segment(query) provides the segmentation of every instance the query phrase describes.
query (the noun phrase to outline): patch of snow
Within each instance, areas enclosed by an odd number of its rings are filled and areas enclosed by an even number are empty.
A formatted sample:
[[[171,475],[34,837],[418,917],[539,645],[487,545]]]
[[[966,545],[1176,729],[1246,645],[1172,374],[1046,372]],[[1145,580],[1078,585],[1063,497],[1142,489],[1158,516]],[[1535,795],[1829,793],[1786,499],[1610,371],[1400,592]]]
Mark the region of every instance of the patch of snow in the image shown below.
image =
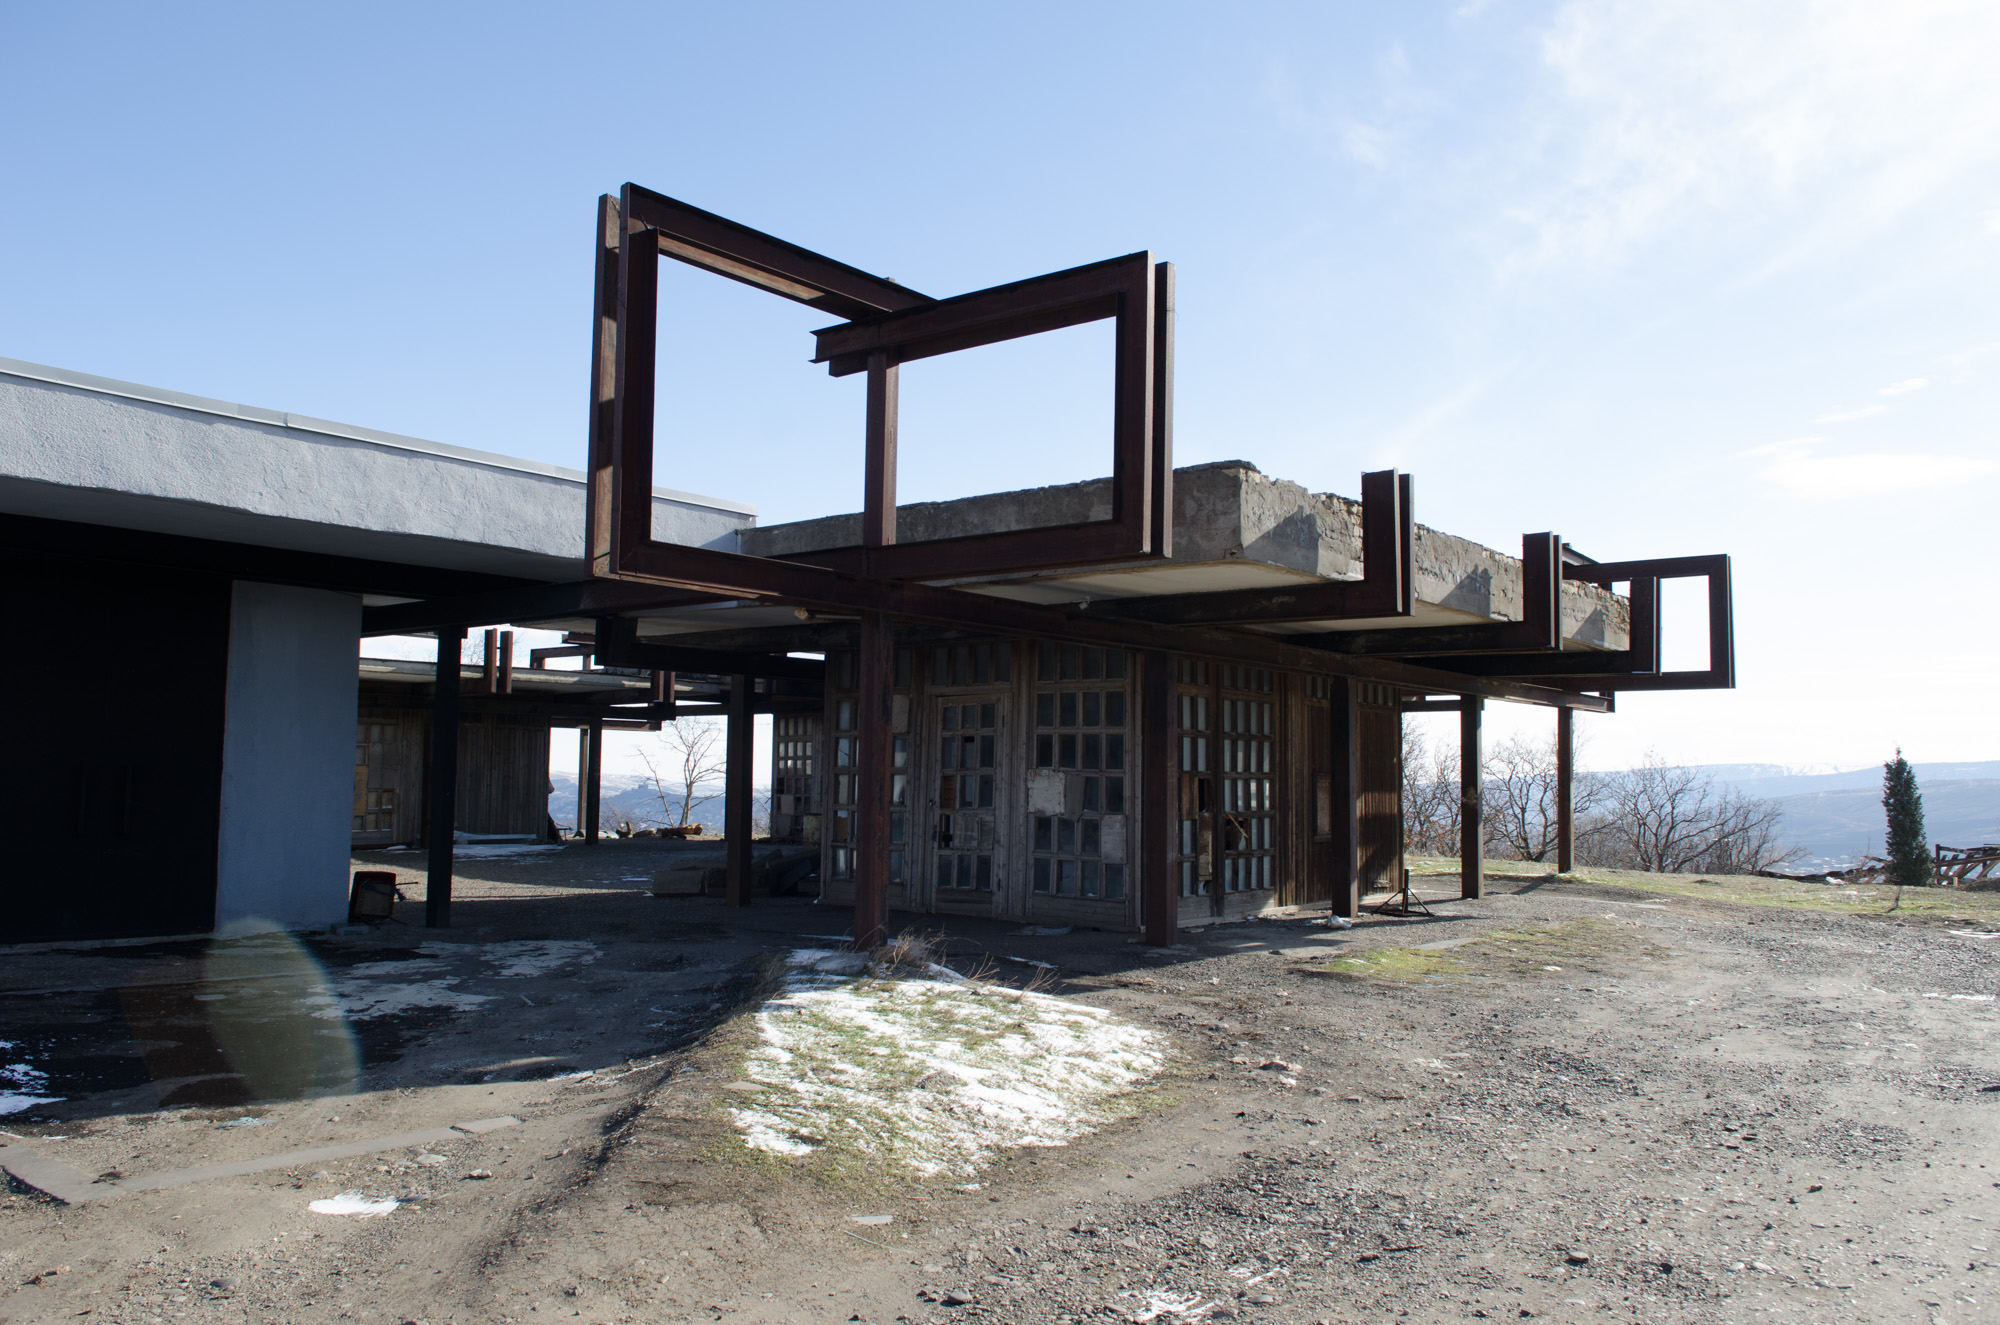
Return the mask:
[[[426,944],[419,950],[428,955],[459,955],[474,949],[482,959],[498,967],[490,974],[507,978],[522,978],[546,975],[566,966],[595,962],[602,953],[595,943],[578,940],[524,940],[477,945],[449,944]]]
[[[335,980],[336,994],[331,998],[308,998],[306,1002],[319,1004],[311,1014],[320,1019],[337,1020],[343,1017],[354,1020],[379,1018],[422,1009],[439,1008],[465,1012],[477,1010],[493,997],[455,989],[458,977],[444,976],[430,981],[407,983],[366,983],[340,978]]]
[[[65,1098],[46,1094],[47,1073],[26,1062],[9,1064],[0,1063],[0,1117],[20,1112],[41,1104],[58,1102]],[[18,1042],[0,1039],[0,1055],[19,1048]]]
[[[1969,994],[1955,993],[1947,995],[1939,992],[1922,993],[1924,999],[1948,999],[1954,1001],[1986,1002],[1995,1001],[1995,995],[1989,994]]]
[[[1125,1318],[1132,1322],[1148,1322],[1167,1317],[1183,1320],[1201,1320],[1218,1303],[1204,1302],[1200,1293],[1179,1297],[1152,1289],[1142,1292],[1127,1292],[1120,1295],[1140,1302],[1139,1308]]]
[[[971,1174],[1005,1147],[1063,1145],[1110,1116],[1112,1098],[1156,1074],[1167,1060],[1162,1038],[1093,1007],[1039,994],[940,978],[900,978],[867,974],[865,953],[804,948],[790,954],[784,986],[755,1015],[761,1043],[747,1055],[743,1076],[766,1089],[755,1101],[728,1110],[749,1147],[776,1154],[801,1155],[832,1146],[898,1164],[922,1174]]]
[[[385,1216],[397,1209],[400,1203],[392,1198],[372,1199],[357,1191],[348,1191],[334,1197],[310,1201],[308,1208],[313,1213],[332,1215],[351,1215],[365,1218]]]

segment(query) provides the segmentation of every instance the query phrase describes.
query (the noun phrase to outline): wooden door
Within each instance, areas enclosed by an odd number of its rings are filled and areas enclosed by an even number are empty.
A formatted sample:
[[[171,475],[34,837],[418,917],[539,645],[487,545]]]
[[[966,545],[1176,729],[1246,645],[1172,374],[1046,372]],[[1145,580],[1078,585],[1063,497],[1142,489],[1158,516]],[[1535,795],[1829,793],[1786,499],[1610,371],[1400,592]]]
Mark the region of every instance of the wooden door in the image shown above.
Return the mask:
[[[928,725],[932,785],[927,807],[929,863],[933,908],[960,912],[999,913],[1006,911],[1008,896],[1004,839],[999,829],[1012,798],[1001,768],[1008,736],[1009,703],[1005,693],[947,695],[931,699]]]

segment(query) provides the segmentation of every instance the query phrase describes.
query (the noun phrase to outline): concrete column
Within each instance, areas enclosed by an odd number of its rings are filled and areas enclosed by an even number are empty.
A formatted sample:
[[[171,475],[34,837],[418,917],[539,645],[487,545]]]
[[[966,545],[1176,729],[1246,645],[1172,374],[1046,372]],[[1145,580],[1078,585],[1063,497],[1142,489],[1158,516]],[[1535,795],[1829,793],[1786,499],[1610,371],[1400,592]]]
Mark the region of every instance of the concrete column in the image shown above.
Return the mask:
[[[1465,695],[1461,700],[1461,897],[1475,900],[1483,895],[1483,697]]]
[[[1570,873],[1574,866],[1574,817],[1573,794],[1574,764],[1574,709],[1565,707],[1557,709],[1556,762],[1557,869],[1559,873]]]
[[[595,845],[599,839],[599,822],[601,811],[601,772],[603,728],[601,719],[594,718],[589,720],[582,733],[584,767],[579,790],[580,815],[586,844]]]
[[[854,887],[854,932],[856,948],[865,950],[885,941],[893,762],[892,747],[894,664],[893,626],[890,617],[881,613],[861,613],[858,654],[857,848]]]
[[[429,797],[427,830],[428,866],[426,890],[426,927],[450,927],[452,892],[460,702],[460,650],[466,632],[460,627],[438,629],[429,765],[426,778]]]
[[[360,627],[360,598],[351,594],[239,581],[231,589],[216,865],[215,926],[255,920],[299,929],[342,923],[347,916],[357,702],[356,645]]]
[[[1158,946],[1176,943],[1179,900],[1173,865],[1175,840],[1180,824],[1177,691],[1173,659],[1163,651],[1148,651],[1142,657],[1140,751],[1144,762],[1140,780],[1141,812],[1138,825],[1144,836],[1135,855],[1140,867],[1139,886],[1145,942]]]
[[[1359,739],[1356,682],[1349,678],[1334,678],[1329,681],[1331,718],[1332,784],[1332,914],[1352,918],[1360,910]]]
[[[750,904],[753,878],[752,793],[754,754],[754,720],[752,710],[753,677],[732,675],[727,702],[724,829],[726,861],[725,904],[742,908]]]

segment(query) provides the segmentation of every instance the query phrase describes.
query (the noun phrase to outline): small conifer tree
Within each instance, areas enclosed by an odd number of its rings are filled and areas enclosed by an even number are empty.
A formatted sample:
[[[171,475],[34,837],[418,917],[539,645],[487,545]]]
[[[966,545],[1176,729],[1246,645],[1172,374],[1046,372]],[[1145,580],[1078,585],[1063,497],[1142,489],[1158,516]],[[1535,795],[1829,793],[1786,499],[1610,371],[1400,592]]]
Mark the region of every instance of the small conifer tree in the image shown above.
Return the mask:
[[[1887,882],[1897,887],[1926,885],[1932,880],[1931,857],[1926,841],[1921,796],[1911,767],[1898,748],[1894,761],[1884,764],[1884,792],[1882,802],[1887,818],[1886,855],[1888,862]]]

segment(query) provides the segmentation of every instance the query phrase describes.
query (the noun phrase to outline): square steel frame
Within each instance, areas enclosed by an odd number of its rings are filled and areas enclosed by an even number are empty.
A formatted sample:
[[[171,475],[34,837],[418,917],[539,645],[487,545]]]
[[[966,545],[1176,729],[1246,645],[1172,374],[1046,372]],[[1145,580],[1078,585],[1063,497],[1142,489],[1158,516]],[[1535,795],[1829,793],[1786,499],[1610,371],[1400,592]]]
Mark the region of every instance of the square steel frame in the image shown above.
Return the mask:
[[[740,562],[728,578],[751,584],[770,578],[772,596],[782,596],[786,577],[759,574],[772,560],[685,548],[654,539],[651,524],[659,308],[658,263],[663,255],[850,319],[817,332],[818,356],[833,375],[868,373],[862,544],[778,558],[883,580],[956,578],[1166,557],[1171,551],[1171,406],[1173,269],[1142,252],[940,301],[630,183],[599,201],[587,550],[594,575],[674,583],[661,569],[677,560]],[[897,380],[900,363],[1105,319],[1115,321],[1112,513],[1103,521],[901,543],[895,529]]]

